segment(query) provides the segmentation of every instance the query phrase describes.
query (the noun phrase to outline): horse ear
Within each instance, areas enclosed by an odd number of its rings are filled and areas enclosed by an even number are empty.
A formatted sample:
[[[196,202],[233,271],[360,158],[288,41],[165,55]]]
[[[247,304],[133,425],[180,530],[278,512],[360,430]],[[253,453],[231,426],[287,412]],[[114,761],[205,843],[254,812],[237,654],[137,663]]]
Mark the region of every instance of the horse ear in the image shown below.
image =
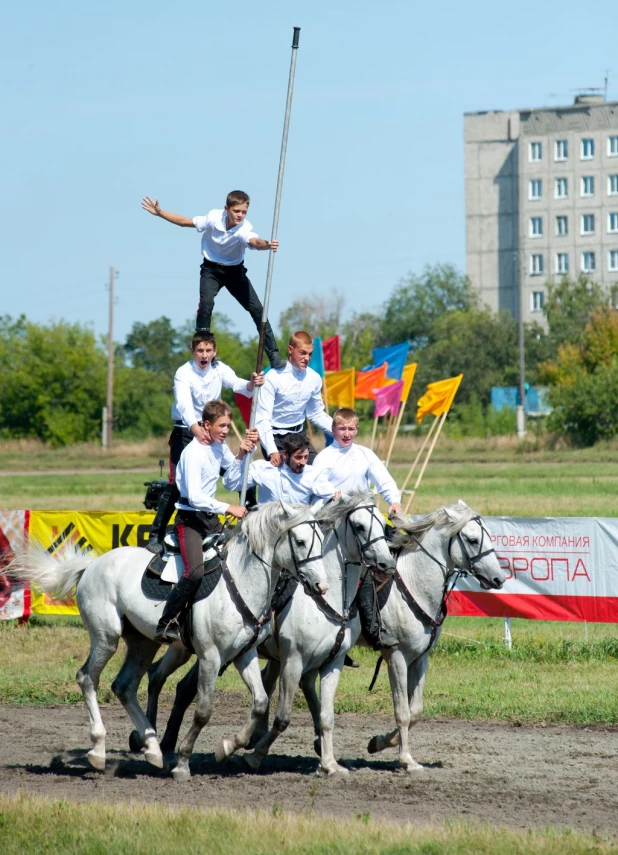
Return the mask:
[[[458,518],[457,516],[452,510],[445,506],[443,506],[442,510],[443,510],[448,520],[452,521],[450,522],[455,522]]]
[[[289,518],[293,515],[293,510],[290,505],[287,504],[280,500],[280,505],[282,512],[285,516]]]
[[[461,499],[459,499],[457,503],[457,506],[463,509],[469,508],[466,502]]]

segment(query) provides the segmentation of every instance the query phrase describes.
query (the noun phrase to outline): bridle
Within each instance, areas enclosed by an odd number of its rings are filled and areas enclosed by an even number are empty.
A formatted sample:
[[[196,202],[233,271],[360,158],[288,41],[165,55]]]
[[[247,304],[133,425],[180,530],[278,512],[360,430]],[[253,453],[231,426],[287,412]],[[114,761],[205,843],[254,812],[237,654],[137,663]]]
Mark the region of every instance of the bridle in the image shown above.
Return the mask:
[[[321,547],[323,543],[318,521],[316,520],[309,520],[292,527],[296,529],[304,525],[310,526],[312,530],[312,536],[307,557],[300,559],[297,556],[295,551],[291,533],[292,529],[288,529],[287,536],[291,554],[294,565],[295,574],[307,590],[307,580],[301,568],[313,561],[323,559],[323,554],[322,550],[316,555],[312,554],[316,538]],[[274,554],[282,536],[281,536],[275,545],[273,553]]]
[[[346,531],[349,526],[355,537],[356,542],[361,558],[361,563],[367,566],[373,566],[368,560],[366,556],[366,552],[371,546],[377,542],[386,540],[383,527],[377,514],[377,507],[373,504],[358,505],[348,511],[345,517],[345,523]],[[371,521],[367,542],[362,540],[356,525],[351,519],[351,515],[359,510],[366,510],[370,511]],[[378,524],[378,528],[381,532],[377,537],[371,538],[374,522]]]

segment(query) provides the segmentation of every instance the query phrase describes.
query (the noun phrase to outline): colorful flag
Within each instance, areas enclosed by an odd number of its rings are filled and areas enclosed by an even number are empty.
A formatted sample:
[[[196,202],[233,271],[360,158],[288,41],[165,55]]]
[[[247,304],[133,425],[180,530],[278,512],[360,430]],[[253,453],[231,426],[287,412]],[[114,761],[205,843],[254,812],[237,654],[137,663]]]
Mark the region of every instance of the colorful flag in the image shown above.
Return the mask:
[[[239,393],[234,393],[236,404],[247,427],[249,428],[252,402],[252,399],[245,396]]]
[[[358,372],[354,392],[355,399],[375,400],[376,390],[386,385],[387,362],[375,368],[362,372]]]
[[[404,385],[403,380],[376,390],[374,413],[374,417],[381,417],[390,414],[394,416],[397,415]]]
[[[437,417],[442,415],[448,411],[452,404],[456,393],[463,377],[463,373],[455,377],[428,384],[426,393],[417,401],[417,422],[421,423],[425,415],[431,414]]]
[[[341,359],[340,338],[339,334],[322,341],[323,361],[325,371],[341,371]]]
[[[327,371],[325,375],[325,383],[328,402],[329,406],[353,408],[354,404],[355,370],[354,367],[349,369],[334,371]]]
[[[402,379],[403,370],[406,363],[410,345],[408,341],[398,344],[385,347],[374,348],[372,352],[373,358],[373,367],[380,366],[383,362],[388,362],[387,378],[398,381]]]
[[[318,336],[313,339],[313,352],[308,366],[314,369],[323,378],[325,374],[325,369],[323,349],[323,343],[321,337]]]
[[[404,384],[401,396],[401,400],[404,404],[407,402],[417,368],[417,363],[410,363],[412,364],[405,365],[402,372],[402,380]]]

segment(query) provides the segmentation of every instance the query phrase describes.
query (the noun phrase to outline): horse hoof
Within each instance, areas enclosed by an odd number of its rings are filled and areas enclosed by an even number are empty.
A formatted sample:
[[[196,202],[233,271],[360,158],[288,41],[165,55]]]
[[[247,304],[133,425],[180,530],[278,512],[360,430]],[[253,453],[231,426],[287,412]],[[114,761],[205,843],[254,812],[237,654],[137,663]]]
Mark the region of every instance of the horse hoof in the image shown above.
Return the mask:
[[[333,765],[335,766],[324,769],[323,770],[329,778],[340,778],[344,779],[349,777],[350,773],[348,769],[338,764]]]
[[[408,774],[414,774],[421,773],[425,772],[425,767],[418,763],[414,761],[411,763],[405,764],[403,767],[405,772]]]
[[[99,771],[104,771],[106,763],[105,755],[102,755],[91,750],[87,753],[88,760],[91,766],[95,769]]]
[[[380,737],[374,735],[368,743],[367,750],[369,754],[373,754],[377,753],[382,750],[379,742]]]
[[[216,762],[220,763],[225,762],[234,752],[234,747],[232,741],[227,739],[223,739],[221,743],[217,747],[215,753]]]
[[[321,739],[318,737],[316,737],[313,744],[315,754],[319,757],[321,757]]]
[[[181,767],[177,767],[172,770],[172,776],[175,782],[189,782],[191,779],[191,774],[188,768]]]
[[[139,734],[138,730],[133,730],[130,735],[129,740],[129,747],[131,752],[136,753],[140,753],[144,745],[143,741]]]
[[[147,762],[157,768],[162,769],[164,768],[163,756],[160,752],[150,751],[146,751],[144,756]]]
[[[177,766],[178,762],[178,758],[175,752],[169,753],[163,753],[163,766],[164,770],[171,773]]]
[[[261,764],[262,758],[257,755],[254,751],[253,753],[245,753],[243,756],[243,760],[252,771],[258,771]]]

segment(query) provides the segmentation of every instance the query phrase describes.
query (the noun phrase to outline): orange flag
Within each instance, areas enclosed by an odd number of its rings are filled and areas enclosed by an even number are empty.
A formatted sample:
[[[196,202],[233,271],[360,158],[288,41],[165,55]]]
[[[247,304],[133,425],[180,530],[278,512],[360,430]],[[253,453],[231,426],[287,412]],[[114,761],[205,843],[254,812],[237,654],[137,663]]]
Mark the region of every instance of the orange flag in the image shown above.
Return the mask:
[[[386,373],[388,366],[387,362],[382,365],[364,372],[358,372],[354,392],[354,398],[358,399],[375,400],[376,394],[376,390],[386,385]]]
[[[463,373],[458,376],[428,384],[426,393],[417,401],[417,422],[421,423],[424,417],[429,414],[436,416],[440,416],[449,411],[456,393],[463,377]]]

